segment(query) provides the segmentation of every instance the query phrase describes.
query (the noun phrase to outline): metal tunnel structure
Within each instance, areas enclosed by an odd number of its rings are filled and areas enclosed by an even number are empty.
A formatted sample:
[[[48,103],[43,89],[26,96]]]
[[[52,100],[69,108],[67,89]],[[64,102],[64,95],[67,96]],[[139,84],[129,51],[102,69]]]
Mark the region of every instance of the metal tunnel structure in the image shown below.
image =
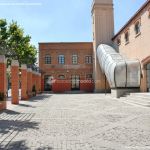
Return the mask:
[[[108,45],[102,44],[98,47],[97,51],[97,55],[99,63],[101,67],[103,74],[104,72],[111,88],[113,89],[122,88],[138,88],[140,87],[141,79],[141,70],[140,61],[138,60],[129,60],[124,58],[118,53],[117,53],[115,49]]]

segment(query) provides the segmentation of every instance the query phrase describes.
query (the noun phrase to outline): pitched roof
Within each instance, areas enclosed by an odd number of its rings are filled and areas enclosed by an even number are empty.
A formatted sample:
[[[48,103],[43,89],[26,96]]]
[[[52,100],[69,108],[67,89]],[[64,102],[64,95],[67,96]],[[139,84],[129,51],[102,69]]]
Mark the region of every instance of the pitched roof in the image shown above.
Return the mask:
[[[113,40],[127,27],[139,14],[144,10],[142,9],[146,9],[144,8],[148,6],[149,3],[150,5],[150,0],[147,0],[138,11],[134,14],[124,26],[120,29],[116,35],[113,35],[115,36],[111,39]]]

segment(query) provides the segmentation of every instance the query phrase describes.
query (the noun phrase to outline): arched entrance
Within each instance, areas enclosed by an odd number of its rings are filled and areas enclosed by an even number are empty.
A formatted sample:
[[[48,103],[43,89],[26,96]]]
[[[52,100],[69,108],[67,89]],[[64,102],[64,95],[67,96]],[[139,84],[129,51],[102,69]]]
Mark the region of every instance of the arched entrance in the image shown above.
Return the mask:
[[[146,57],[145,59],[143,59],[141,63],[142,63],[142,71],[143,75],[142,82],[141,81],[142,85],[141,90],[143,92],[150,92],[150,56]]]

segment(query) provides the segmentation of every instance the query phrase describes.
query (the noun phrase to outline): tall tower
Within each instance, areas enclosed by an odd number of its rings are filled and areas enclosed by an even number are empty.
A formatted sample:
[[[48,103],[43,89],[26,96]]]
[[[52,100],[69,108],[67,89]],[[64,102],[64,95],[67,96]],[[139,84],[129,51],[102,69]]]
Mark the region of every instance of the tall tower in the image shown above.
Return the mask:
[[[101,44],[105,44],[112,45],[112,38],[114,34],[114,17],[113,4],[113,0],[95,0],[93,1],[92,10],[93,28],[93,39],[94,53],[93,51],[94,58],[93,69],[95,84],[95,92],[104,92],[104,91],[106,87],[105,81],[105,77],[101,70],[100,65],[99,65],[96,52],[99,45]]]

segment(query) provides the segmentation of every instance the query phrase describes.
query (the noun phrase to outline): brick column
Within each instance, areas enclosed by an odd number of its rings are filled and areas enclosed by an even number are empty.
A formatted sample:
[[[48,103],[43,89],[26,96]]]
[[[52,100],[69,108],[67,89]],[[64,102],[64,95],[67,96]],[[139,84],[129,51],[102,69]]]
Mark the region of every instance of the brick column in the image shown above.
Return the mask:
[[[37,94],[39,94],[39,79],[38,72],[36,72],[36,78],[35,76],[36,80],[36,86]]]
[[[32,87],[35,85],[36,88],[36,72],[34,70],[32,73]]]
[[[38,94],[42,93],[41,92],[41,82],[40,77],[41,79],[41,74],[39,73],[37,73],[37,84]]]
[[[11,66],[11,81],[12,87],[11,91],[12,99],[12,104],[19,104],[19,64],[17,60],[13,60]]]
[[[5,56],[1,55],[0,56],[0,92],[4,93],[6,96],[7,89],[7,85],[6,72],[6,65]]]
[[[40,72],[39,74],[39,91],[41,94],[42,90],[42,77]]]
[[[27,66],[26,65],[22,65],[21,68],[21,99],[23,100],[27,100],[28,99],[27,90]]]
[[[28,69],[27,70],[27,92],[29,97],[32,97],[32,69],[30,68]]]

